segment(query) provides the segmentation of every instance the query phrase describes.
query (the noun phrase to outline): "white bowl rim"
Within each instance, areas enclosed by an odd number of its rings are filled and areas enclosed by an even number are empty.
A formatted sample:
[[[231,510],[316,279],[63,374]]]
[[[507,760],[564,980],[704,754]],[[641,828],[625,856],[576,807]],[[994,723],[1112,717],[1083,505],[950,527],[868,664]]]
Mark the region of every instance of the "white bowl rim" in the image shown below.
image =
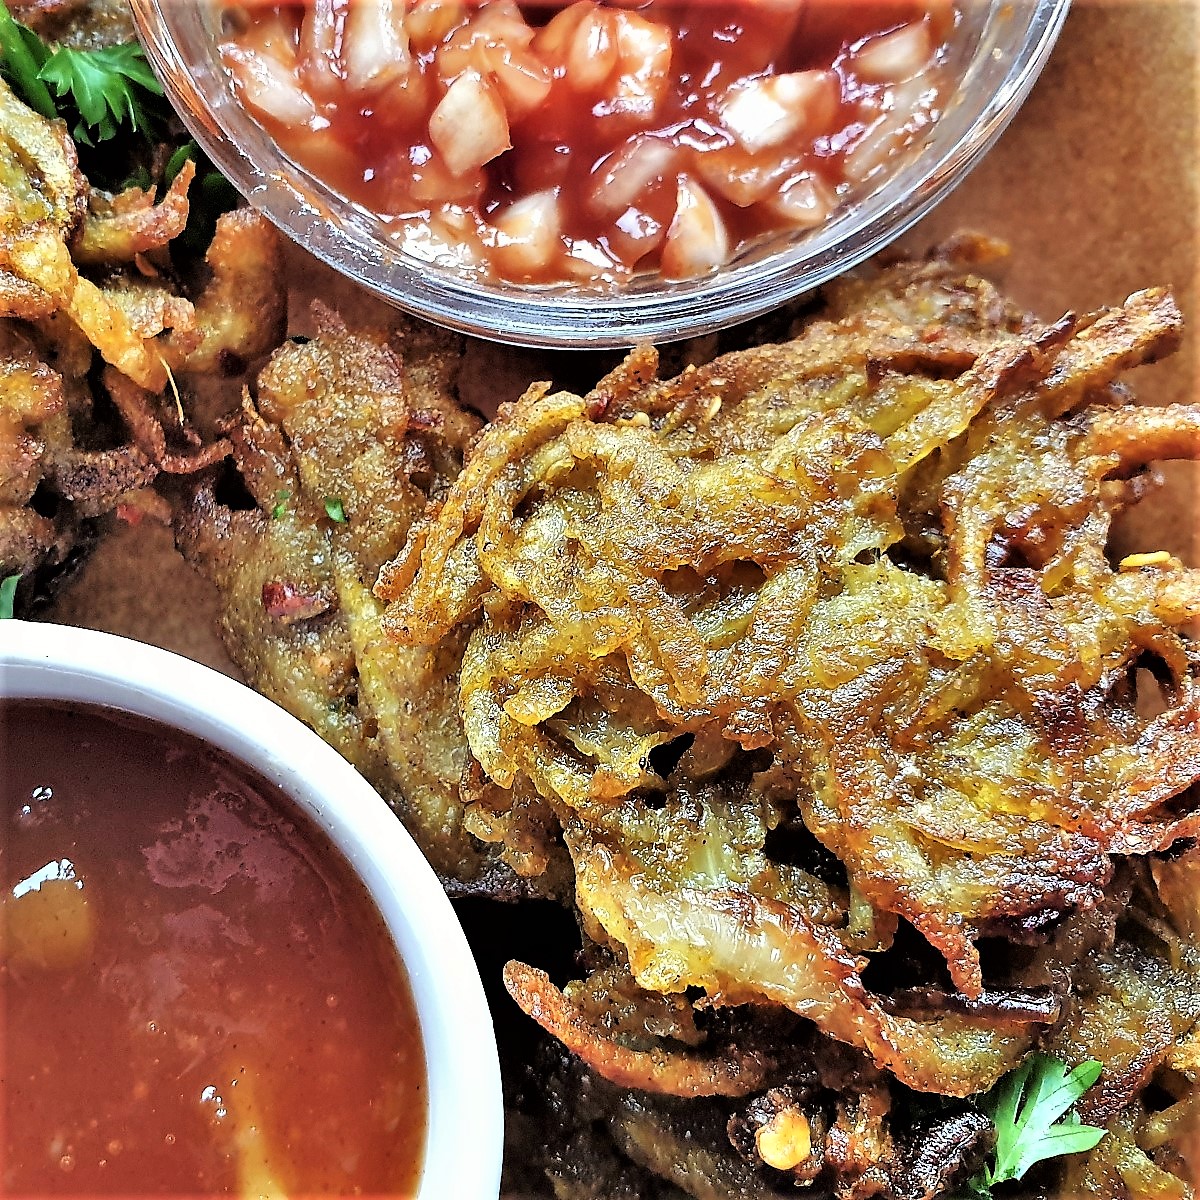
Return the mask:
[[[499,1192],[503,1136],[503,1107],[496,1040],[482,984],[462,928],[432,869],[390,808],[346,760],[288,712],[235,680],[172,652],[103,632],[36,622],[0,619],[0,696],[74,701],[109,706],[158,721],[208,741],[278,785],[318,823],[364,881],[397,944],[415,1000],[426,1057],[428,1116],[424,1163],[415,1200],[495,1200]]]

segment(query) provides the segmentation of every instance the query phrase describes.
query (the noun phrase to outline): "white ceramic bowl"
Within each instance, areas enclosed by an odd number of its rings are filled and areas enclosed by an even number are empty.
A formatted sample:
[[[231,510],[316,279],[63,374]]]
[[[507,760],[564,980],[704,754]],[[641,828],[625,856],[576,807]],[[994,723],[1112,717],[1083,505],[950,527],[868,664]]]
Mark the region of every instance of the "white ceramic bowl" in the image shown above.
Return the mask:
[[[368,888],[393,937],[407,971],[418,1014],[428,1074],[428,1124],[424,1164],[415,1200],[494,1200],[498,1196],[502,1153],[503,1109],[496,1041],[481,981],[462,929],[432,869],[384,801],[345,760],[293,716],[239,683],[175,654],[101,632],[3,619],[0,623],[0,696],[102,704],[157,721],[207,741],[274,782],[300,805],[343,853]]]

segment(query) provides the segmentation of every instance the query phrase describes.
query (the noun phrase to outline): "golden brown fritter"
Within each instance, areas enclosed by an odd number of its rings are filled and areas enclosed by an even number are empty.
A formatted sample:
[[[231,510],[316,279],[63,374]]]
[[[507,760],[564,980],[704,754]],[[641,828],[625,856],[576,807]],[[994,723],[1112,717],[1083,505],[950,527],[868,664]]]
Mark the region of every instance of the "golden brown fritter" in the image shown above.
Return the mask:
[[[787,343],[753,347],[658,381],[654,352],[640,349],[585,396],[537,387],[482,428],[454,403],[461,342],[406,320],[390,331],[350,331],[321,310],[315,339],[281,348],[262,373],[231,436],[236,468],[196,488],[178,528],[182,549],[222,590],[225,641],[252,683],[308,722],[360,767],[392,803],[452,888],[489,894],[572,894],[584,936],[579,979],[560,987],[541,969],[515,962],[505,972],[510,993],[568,1050],[516,1122],[559,1197],[866,1195],[925,1200],[956,1188],[987,1150],[991,1130],[975,1099],[1034,1046],[1106,1063],[1093,1114],[1113,1139],[1070,1169],[1113,1197],[1119,1171],[1173,1173],[1197,1064],[1190,1040],[1200,1011],[1200,917],[1180,903],[1196,856],[1176,854],[1197,828],[1194,654],[1183,628],[1196,613],[1195,576],[1165,555],[1107,561],[1108,520],[1147,491],[1153,458],[1195,452],[1195,411],[1134,409],[1115,380],[1120,371],[1172,349],[1179,317],[1165,292],[1140,293],[1118,309],[1043,326],[954,259],[902,265],[835,285]],[[1144,1102],[1147,1087],[1176,1101],[1161,1122]]]
[[[186,288],[178,277],[168,249],[187,223],[193,167],[187,162],[161,198],[135,187],[116,195],[93,190],[78,169],[74,146],[61,122],[48,121],[28,108],[0,83],[0,576],[21,575],[20,605],[27,606],[45,575],[72,559],[93,519],[122,503],[161,473],[192,472],[226,455],[228,444],[197,432],[189,421],[192,389],[202,376],[235,376],[277,344],[283,333],[286,300],[280,277],[278,236],[264,219],[246,210],[223,215],[199,278]]]
[[[444,879],[459,887],[504,890],[517,886],[512,874],[463,830],[462,780],[468,757],[457,702],[458,643],[403,649],[386,640],[378,626],[383,607],[371,592],[381,566],[402,548],[411,524],[459,471],[465,447],[480,425],[452,397],[452,381],[461,351],[459,339],[407,322],[389,331],[351,332],[319,305],[316,337],[284,345],[263,370],[232,438],[236,468],[253,501],[236,510],[223,503],[217,481],[210,480],[195,493],[177,525],[178,543],[187,558],[215,581],[223,596],[223,635],[231,654],[252,685],[303,719],[358,767],[394,806]]]
[[[513,1129],[521,1153],[543,1166],[558,1195],[602,1197],[610,1179],[626,1180],[631,1161],[679,1186],[685,1195],[713,1200],[795,1196],[797,1187],[842,1198],[867,1195],[903,1200],[967,1194],[961,1184],[992,1145],[992,1125],[973,1102],[924,1097],[896,1087],[864,1057],[823,1037],[799,1020],[791,1028],[759,1009],[739,1035],[776,1048],[779,1060],[763,1089],[748,1097],[684,1098],[616,1087],[548,1051],[537,1067],[536,1086],[518,1100],[522,1111]],[[1094,910],[1075,919],[1072,933],[1093,960],[1078,971],[1068,1002],[1078,1013],[1092,1013],[1092,1028],[1069,1016],[1056,1027],[1048,1048],[1069,1061],[1098,1056],[1106,1068],[1080,1116],[1109,1130],[1093,1153],[1055,1163],[1021,1194],[1114,1197],[1149,1195],[1191,1196],[1186,1151],[1198,1126],[1196,1017],[1200,1010],[1196,947],[1165,921],[1152,937],[1141,924],[1158,902],[1140,883],[1123,874],[1101,914]],[[623,1037],[637,1039],[627,990],[619,989]],[[1129,1073],[1124,1067],[1146,1028],[1154,1038]],[[655,1195],[654,1185],[644,1181],[612,1195]],[[1179,858],[1194,885],[1200,857]],[[667,1044],[658,1030],[660,1054]]]
[[[1111,517],[1146,491],[1150,461],[1200,450],[1196,408],[1135,409],[1115,381],[1122,371],[1170,352],[1180,341],[1180,316],[1167,292],[1140,292],[1118,308],[1045,325],[1012,308],[985,282],[950,262],[900,266],[832,288],[825,311],[788,342],[735,353],[660,383],[653,351],[640,349],[587,396],[536,387],[481,432],[457,480],[380,577],[385,629],[401,647],[461,647],[460,700],[476,775],[520,797],[534,792],[557,816],[572,863],[583,932],[615,957],[646,996],[698,997],[697,1011],[779,1006],[808,1019],[908,1088],[962,1098],[986,1091],[1039,1041],[1057,1038],[1072,1061],[1094,1054],[1136,1093],[1198,1017],[1196,950],[1173,930],[1175,963],[1107,936],[1084,940],[1071,922],[1104,906],[1116,861],[1164,852],[1200,832],[1200,715],[1195,650],[1184,629],[1200,610],[1197,575],[1165,555],[1109,563],[1105,548]],[[517,1001],[598,1071],[623,1085],[688,1096],[788,1085],[786,1065],[689,1044],[590,1010],[539,973],[514,965],[507,978]],[[1145,1016],[1138,982],[1171,988],[1181,1007],[1135,1069],[1122,1063],[1115,1033]],[[1096,971],[1109,980],[1113,1011],[1075,1034],[1076,995],[1103,993]],[[925,967],[905,988],[874,985],[897,965],[899,934]],[[874,1167],[847,1149],[839,1174],[865,1181]],[[493,835],[505,837],[503,806],[488,799]],[[1148,678],[1162,690],[1156,712],[1145,705]]]

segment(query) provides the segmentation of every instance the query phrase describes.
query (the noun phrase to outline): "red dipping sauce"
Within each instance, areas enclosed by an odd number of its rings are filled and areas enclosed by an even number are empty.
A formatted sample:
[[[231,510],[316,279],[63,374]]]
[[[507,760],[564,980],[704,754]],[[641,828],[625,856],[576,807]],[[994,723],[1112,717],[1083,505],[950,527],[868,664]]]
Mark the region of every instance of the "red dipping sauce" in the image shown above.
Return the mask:
[[[0,1136],[0,1194],[12,1197],[54,1195],[413,1195],[425,1140],[427,1091],[421,1036],[407,979],[383,920],[347,862],[295,803],[266,780],[212,747],[154,722],[98,708],[38,701],[0,701],[0,745],[4,766],[0,845],[0,1065],[4,1090]]]
[[[225,34],[220,51],[242,100],[291,158],[346,197],[383,219],[396,241],[415,256],[489,276],[529,283],[615,281],[646,270],[679,279],[706,274],[761,236],[819,226],[896,164],[939,116],[949,85],[945,58],[959,16],[953,0],[638,0],[547,5],[498,0],[313,0],[307,5],[221,0]]]

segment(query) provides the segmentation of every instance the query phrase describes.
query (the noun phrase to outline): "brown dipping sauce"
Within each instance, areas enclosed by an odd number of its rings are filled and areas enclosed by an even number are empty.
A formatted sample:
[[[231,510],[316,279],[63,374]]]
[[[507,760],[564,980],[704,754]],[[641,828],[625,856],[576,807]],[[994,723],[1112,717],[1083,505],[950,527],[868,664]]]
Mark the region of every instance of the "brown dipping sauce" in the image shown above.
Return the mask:
[[[3,1089],[0,1195],[412,1195],[419,1177],[426,1126],[426,1071],[414,1002],[394,945],[366,889],[317,826],[278,788],[213,747],[152,721],[90,706],[8,699],[0,703],[0,747],[4,784],[0,840],[0,1067]]]

